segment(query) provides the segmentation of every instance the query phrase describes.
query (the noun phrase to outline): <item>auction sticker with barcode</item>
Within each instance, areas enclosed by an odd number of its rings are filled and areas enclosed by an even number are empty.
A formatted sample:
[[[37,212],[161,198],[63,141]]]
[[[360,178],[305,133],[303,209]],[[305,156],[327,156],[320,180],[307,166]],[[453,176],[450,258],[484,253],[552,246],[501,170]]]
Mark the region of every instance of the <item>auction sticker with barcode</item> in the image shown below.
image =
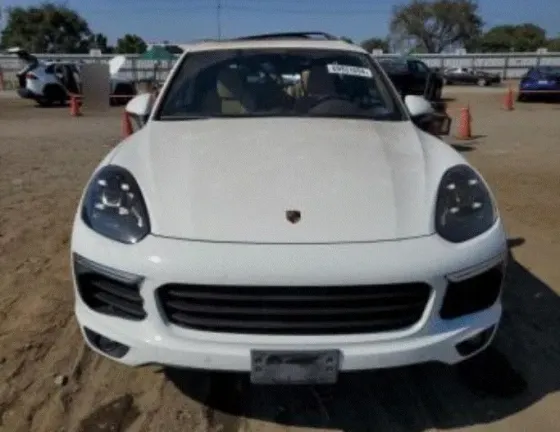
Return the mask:
[[[343,75],[356,76],[368,78],[372,78],[373,75],[370,69],[361,67],[345,65],[337,64],[328,64],[327,69],[330,74],[338,74]]]

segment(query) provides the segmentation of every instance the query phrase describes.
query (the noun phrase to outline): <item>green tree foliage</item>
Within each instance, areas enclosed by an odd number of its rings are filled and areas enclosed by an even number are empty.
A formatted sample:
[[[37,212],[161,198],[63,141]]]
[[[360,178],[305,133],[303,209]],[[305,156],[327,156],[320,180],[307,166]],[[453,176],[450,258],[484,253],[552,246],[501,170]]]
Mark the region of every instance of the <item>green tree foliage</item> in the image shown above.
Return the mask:
[[[4,47],[17,46],[35,53],[79,53],[83,51],[91,35],[88,23],[79,14],[65,6],[59,5],[48,2],[36,6],[7,8],[7,23],[1,35],[1,43]]]
[[[147,45],[143,39],[139,36],[134,34],[125,34],[123,37],[118,39],[116,47],[116,52],[120,54],[140,54],[146,51]]]
[[[390,25],[391,36],[396,44],[415,47],[419,50],[430,53],[440,53],[449,48],[466,44],[480,35],[483,24],[482,20],[478,13],[478,4],[472,0],[413,0],[409,3],[395,7]]]
[[[547,47],[549,51],[556,52],[560,52],[560,37],[556,37],[548,40],[546,46]]]
[[[546,47],[547,43],[546,35],[546,31],[539,26],[529,23],[525,23],[518,25],[502,25],[491,28],[488,32],[484,33],[476,43],[477,50],[484,52],[507,52],[511,51],[518,52],[534,52],[539,48]]]
[[[361,47],[365,49],[366,51],[370,52],[375,49],[381,49],[385,52],[389,52],[389,43],[387,39],[378,38],[374,37],[375,38],[370,38],[365,40],[360,43]]]
[[[89,49],[98,49],[102,51],[102,53],[109,53],[113,52],[114,48],[109,46],[107,37],[101,33],[96,33],[90,37],[89,44]]]

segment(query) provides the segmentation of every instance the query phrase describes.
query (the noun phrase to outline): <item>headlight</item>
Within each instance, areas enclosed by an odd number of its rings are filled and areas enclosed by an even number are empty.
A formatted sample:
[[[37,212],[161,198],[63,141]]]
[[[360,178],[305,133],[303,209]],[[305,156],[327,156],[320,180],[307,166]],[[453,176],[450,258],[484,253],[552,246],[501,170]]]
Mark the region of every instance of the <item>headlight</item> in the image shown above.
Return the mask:
[[[457,165],[447,170],[443,176],[439,188],[436,206],[436,219],[435,224],[437,233],[450,242],[459,243],[475,237],[488,230],[493,225],[497,218],[497,211],[490,193],[479,175],[472,169],[465,165]]]
[[[82,219],[89,227],[100,234],[117,241],[129,244],[136,243],[145,237],[150,231],[148,213],[139,187],[131,173],[124,168],[113,165],[109,165],[101,169],[94,177],[89,185],[84,198],[82,210]]]

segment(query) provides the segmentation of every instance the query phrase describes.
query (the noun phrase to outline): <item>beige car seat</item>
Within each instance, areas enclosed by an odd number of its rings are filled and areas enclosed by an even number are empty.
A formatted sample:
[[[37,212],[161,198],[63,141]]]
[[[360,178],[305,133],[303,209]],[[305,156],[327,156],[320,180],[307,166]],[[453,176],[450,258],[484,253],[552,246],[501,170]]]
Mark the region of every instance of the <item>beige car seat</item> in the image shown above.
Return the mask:
[[[303,70],[301,73],[301,77],[300,81],[291,86],[288,87],[287,90],[288,95],[294,98],[301,98],[307,94],[307,86],[309,75],[309,70]]]
[[[251,95],[246,91],[243,79],[240,73],[234,69],[227,68],[221,71],[218,75],[216,82],[216,90],[219,103],[219,108],[222,114],[231,115],[244,114],[255,109],[255,102]]]

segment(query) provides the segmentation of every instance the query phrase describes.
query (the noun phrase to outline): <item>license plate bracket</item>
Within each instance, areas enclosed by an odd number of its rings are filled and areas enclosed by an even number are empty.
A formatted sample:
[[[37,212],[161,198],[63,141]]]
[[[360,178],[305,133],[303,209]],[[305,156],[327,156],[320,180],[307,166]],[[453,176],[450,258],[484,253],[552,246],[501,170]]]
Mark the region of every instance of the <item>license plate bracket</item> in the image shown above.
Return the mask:
[[[309,385],[320,384],[335,384],[338,378],[340,359],[340,352],[336,350],[314,351],[276,351],[254,350],[251,353],[251,382],[254,384],[305,384]]]

